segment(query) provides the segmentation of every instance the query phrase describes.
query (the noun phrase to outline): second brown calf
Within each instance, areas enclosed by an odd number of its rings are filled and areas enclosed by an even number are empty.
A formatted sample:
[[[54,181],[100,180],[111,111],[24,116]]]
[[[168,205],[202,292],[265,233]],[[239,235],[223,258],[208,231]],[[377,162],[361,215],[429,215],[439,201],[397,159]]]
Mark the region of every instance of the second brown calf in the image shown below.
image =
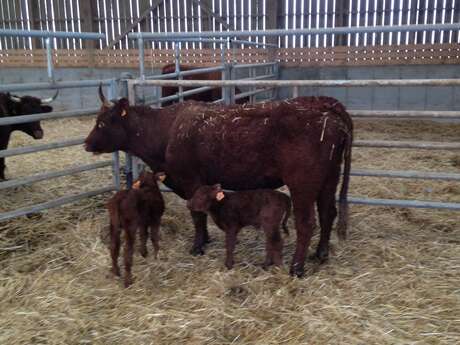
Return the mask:
[[[115,275],[120,276],[120,270],[118,264],[118,260],[120,248],[120,236],[122,227],[125,231],[125,239],[124,256],[125,274],[124,283],[126,288],[133,282],[131,270],[132,266],[133,250],[137,229],[139,229],[141,242],[140,252],[143,257],[147,257],[147,238],[149,233],[148,229],[150,228],[150,236],[156,258],[159,248],[159,233],[160,221],[165,209],[163,198],[156,181],[162,181],[165,177],[164,173],[158,173],[155,175],[149,172],[144,172],[133,186],[133,189],[120,191],[115,194],[109,201],[107,205],[110,218],[111,247],[112,271]]]
[[[286,194],[276,191],[264,189],[226,193],[224,193],[220,185],[217,184],[212,186],[202,186],[197,189],[192,197],[187,203],[187,207],[192,211],[209,213],[218,227],[222,229],[226,234],[226,257],[225,264],[228,269],[232,269],[234,262],[234,251],[237,235],[241,228],[245,226],[253,226],[264,230],[266,238],[266,257],[264,265],[266,267],[271,265],[282,266],[282,238],[280,232],[280,224],[282,223],[285,233],[288,233],[286,223],[290,214],[291,204],[290,198]]]

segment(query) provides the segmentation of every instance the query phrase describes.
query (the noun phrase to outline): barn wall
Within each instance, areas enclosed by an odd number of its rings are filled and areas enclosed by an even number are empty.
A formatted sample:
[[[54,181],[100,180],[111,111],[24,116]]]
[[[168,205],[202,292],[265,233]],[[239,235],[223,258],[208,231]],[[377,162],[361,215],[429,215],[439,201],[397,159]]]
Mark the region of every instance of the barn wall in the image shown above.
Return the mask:
[[[338,98],[351,109],[373,109],[377,110],[406,109],[422,110],[426,109],[451,110],[460,110],[460,87],[389,87],[381,88],[372,87],[368,88],[300,88],[299,95],[328,95]],[[460,70],[457,65],[424,65],[420,66],[386,66],[338,67],[292,68],[286,67],[281,69],[281,79],[347,79],[418,78],[460,78]],[[98,103],[94,87],[85,89],[72,89],[62,90],[58,99],[55,104],[56,110],[95,107]],[[79,80],[98,79],[119,77],[121,72],[130,72],[134,75],[138,73],[138,69],[103,69],[81,68],[62,68],[55,71],[57,80]],[[0,70],[0,84],[47,81],[47,71],[42,68],[5,68]],[[279,93],[280,98],[290,97],[290,91],[282,88]],[[50,91],[31,92],[29,93],[44,96],[50,95]],[[159,71],[149,70],[152,74]]]

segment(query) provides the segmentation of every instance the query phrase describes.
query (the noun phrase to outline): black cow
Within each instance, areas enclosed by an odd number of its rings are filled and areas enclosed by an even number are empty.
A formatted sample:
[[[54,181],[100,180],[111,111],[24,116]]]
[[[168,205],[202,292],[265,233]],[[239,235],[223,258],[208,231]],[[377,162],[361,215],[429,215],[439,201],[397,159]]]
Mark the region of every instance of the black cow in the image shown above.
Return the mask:
[[[46,99],[42,99],[30,96],[24,96],[20,97],[12,95],[8,93],[0,93],[0,118],[11,116],[27,115],[41,113],[52,112],[52,107],[47,104],[53,101],[58,96],[58,91],[54,96]],[[5,150],[8,146],[11,133],[16,130],[24,132],[35,139],[39,139],[43,138],[43,129],[41,128],[40,121],[34,121],[25,123],[0,126],[0,150]],[[0,158],[0,180],[5,180],[5,158]]]

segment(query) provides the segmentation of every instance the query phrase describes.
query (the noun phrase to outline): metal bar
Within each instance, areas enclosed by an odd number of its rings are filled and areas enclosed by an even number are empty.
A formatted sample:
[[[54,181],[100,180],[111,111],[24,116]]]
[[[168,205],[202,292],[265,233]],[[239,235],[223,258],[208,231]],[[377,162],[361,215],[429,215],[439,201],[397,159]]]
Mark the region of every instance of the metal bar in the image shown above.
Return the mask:
[[[225,43],[229,42],[227,40],[219,39],[215,39],[195,38],[172,38],[174,39],[168,38],[157,38],[159,39],[155,39],[155,41],[162,42],[189,42],[216,43]]]
[[[128,37],[136,39],[140,36],[146,40],[154,40],[160,38],[198,38],[219,37],[223,38],[230,37],[263,36],[304,35],[347,34],[374,33],[405,32],[412,32],[428,30],[460,30],[460,23],[453,23],[451,24],[438,24],[387,26],[349,27],[344,27],[309,29],[282,29],[260,30],[227,31],[217,32],[212,31],[200,32],[161,32],[157,33],[141,32],[128,34]]]
[[[139,61],[139,69],[140,77],[141,79],[145,79],[145,58],[144,41],[141,36],[138,39],[138,43]]]
[[[251,41],[243,40],[239,40],[233,39],[229,42],[232,43],[250,45],[260,47],[258,46],[266,47],[277,48],[279,47],[275,44],[269,43],[260,43]]]
[[[234,80],[237,80],[241,81],[244,80],[260,80],[272,78],[276,77],[276,75],[274,74],[271,74],[267,75],[262,75],[254,77],[249,77],[237,79]]]
[[[119,152],[117,151],[112,153],[112,170],[114,186],[115,186],[116,190],[120,190],[121,189],[120,176],[120,165]]]
[[[179,74],[179,75],[184,76],[196,75],[197,74],[214,72],[219,71],[223,71],[225,68],[222,66],[218,66],[216,67],[202,68],[192,69],[194,70],[181,71]]]
[[[147,80],[159,80],[164,79],[175,78],[177,77],[177,73],[166,73],[168,74],[163,74],[147,76],[144,78]]]
[[[460,142],[456,143],[454,142],[450,143],[444,142],[426,142],[404,141],[391,141],[369,140],[356,140],[353,144],[354,147],[361,147],[384,148],[395,148],[418,149],[422,149],[445,150],[460,150]]]
[[[0,126],[7,125],[25,123],[46,120],[64,118],[87,116],[93,115],[99,112],[100,108],[89,108],[87,109],[75,110],[65,111],[46,113],[35,114],[16,116],[12,116],[4,117],[0,118]]]
[[[406,110],[347,110],[351,115],[356,118],[401,118],[430,119],[460,119],[460,111],[428,111]]]
[[[216,87],[200,87],[194,89],[183,92],[182,96],[185,97],[207,91],[212,89]],[[159,102],[161,103],[169,101],[171,101],[179,99],[179,95],[175,93],[175,95],[168,96],[157,99],[150,101],[148,101],[144,104],[154,104]]]
[[[437,202],[433,201],[406,200],[394,199],[376,199],[353,197],[348,197],[348,202],[352,204],[365,205],[380,206],[403,207],[421,208],[436,209],[460,210],[460,203]]]
[[[248,68],[259,67],[265,67],[272,66],[278,63],[276,62],[267,62],[265,63],[247,64],[237,64],[233,65],[233,68],[236,69]]]
[[[52,50],[53,46],[52,39],[49,37],[48,36],[45,40],[46,47],[47,67],[48,78],[49,82],[53,83],[54,81],[54,71],[53,67]]]
[[[381,170],[373,170],[357,169],[351,171],[351,175],[354,176],[379,177],[396,178],[418,179],[437,180],[460,181],[460,174],[450,173],[427,172],[419,171],[395,171],[387,170],[389,171]]]
[[[292,87],[297,86],[304,87],[309,86],[338,87],[357,87],[380,86],[460,86],[460,79],[382,79],[366,80],[361,80],[256,80],[191,80],[144,80],[146,81],[137,80],[129,81],[132,83],[138,85],[177,86],[181,85],[185,87],[212,86],[247,86],[270,87],[274,86],[279,87]]]
[[[81,138],[77,139],[74,139],[66,141],[52,143],[40,145],[22,147],[4,150],[0,150],[0,158],[19,155],[32,153],[49,150],[54,149],[62,148],[72,146],[80,145],[84,143],[85,138]]]
[[[108,192],[115,190],[115,186],[110,186],[75,195],[62,197],[54,200],[34,205],[35,206],[26,207],[9,212],[5,212],[0,214],[0,221],[3,221],[33,213],[39,212],[48,209],[56,207],[75,202],[76,201]]]
[[[249,91],[241,93],[235,95],[235,100],[240,99],[245,97],[254,95],[266,92],[271,90],[273,88],[267,88],[265,89],[258,89],[253,91]]]
[[[0,29],[0,36],[13,37],[35,37],[48,38],[46,37],[55,38],[76,38],[86,40],[94,40],[105,39],[105,34],[99,33],[77,32],[52,31],[30,30],[14,30]]]
[[[22,178],[0,182],[0,190],[8,188],[12,188],[17,187],[24,185],[47,180],[64,176],[72,175],[86,171],[93,170],[113,165],[112,164],[112,161],[106,161],[80,166],[78,166],[63,170],[49,173],[39,174]]]
[[[61,89],[71,88],[94,87],[98,87],[100,84],[105,85],[109,85],[112,79],[106,79],[104,80],[90,80],[70,81],[56,82],[52,83],[48,82],[28,83],[20,84],[4,84],[0,85],[0,92],[13,92],[34,90]]]

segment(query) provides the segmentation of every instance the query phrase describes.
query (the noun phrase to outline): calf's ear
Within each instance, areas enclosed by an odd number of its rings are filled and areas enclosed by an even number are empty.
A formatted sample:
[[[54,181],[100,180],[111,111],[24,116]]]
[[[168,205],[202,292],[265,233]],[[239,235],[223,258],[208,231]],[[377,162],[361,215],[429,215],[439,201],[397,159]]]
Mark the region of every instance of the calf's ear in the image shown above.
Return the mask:
[[[217,183],[219,184],[214,184],[213,187],[215,190],[222,190],[221,184]]]
[[[137,180],[132,186],[133,189],[139,189],[141,185],[141,184],[140,180]]]
[[[129,103],[128,99],[124,98],[123,98],[119,100],[118,103],[121,112],[120,113],[122,117],[127,116],[128,114]]]
[[[218,201],[222,201],[220,200],[224,199],[225,195],[223,191],[219,191],[216,195],[216,200]]]

